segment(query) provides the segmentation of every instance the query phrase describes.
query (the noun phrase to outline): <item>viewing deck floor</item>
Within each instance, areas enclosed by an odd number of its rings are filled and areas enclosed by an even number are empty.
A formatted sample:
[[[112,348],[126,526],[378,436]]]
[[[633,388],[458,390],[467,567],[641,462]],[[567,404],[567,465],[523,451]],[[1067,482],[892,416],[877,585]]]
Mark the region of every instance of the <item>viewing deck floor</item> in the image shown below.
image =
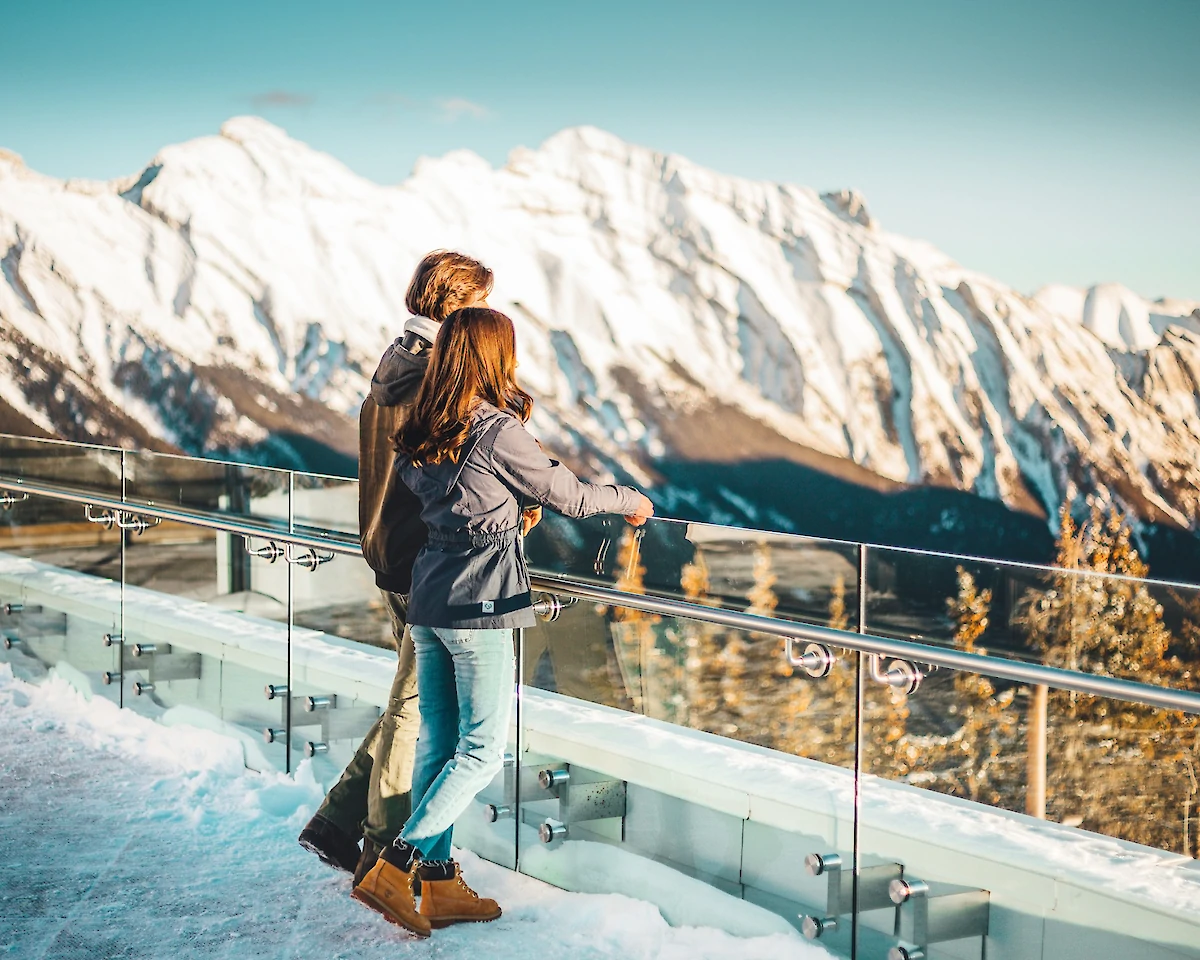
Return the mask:
[[[320,787],[302,769],[295,778],[245,771],[241,744],[218,734],[183,726],[164,726],[96,698],[88,702],[59,678],[37,687],[13,678],[10,666],[0,664],[0,711],[6,726],[0,754],[0,955],[32,960],[99,958],[203,958],[308,960],[392,958],[413,955],[443,958],[561,956],[590,960],[609,958],[691,958],[816,960],[829,956],[821,947],[784,935],[741,940],[719,931],[669,927],[652,905],[623,896],[567,893],[460,852],[468,875],[481,893],[500,899],[506,915],[495,923],[438,931],[431,942],[412,941],[350,899],[348,878],[324,866],[297,845],[294,838],[322,795]]]

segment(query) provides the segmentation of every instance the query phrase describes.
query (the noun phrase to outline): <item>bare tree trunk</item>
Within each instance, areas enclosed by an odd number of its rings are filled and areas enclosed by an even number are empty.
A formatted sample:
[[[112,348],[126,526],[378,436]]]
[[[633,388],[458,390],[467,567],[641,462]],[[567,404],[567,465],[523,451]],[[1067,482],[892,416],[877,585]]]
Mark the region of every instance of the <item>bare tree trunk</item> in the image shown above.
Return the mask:
[[[1026,813],[1035,818],[1046,819],[1046,767],[1048,686],[1038,685],[1033,687],[1027,715],[1027,774]]]

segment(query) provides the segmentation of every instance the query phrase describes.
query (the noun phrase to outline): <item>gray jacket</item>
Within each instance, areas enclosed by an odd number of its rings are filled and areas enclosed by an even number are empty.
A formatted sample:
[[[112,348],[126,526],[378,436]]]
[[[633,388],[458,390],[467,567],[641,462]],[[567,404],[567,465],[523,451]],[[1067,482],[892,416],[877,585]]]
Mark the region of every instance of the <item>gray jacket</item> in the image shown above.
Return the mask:
[[[516,416],[484,402],[473,412],[468,439],[458,460],[417,467],[403,453],[396,456],[395,467],[404,483],[415,493],[421,504],[421,517],[428,529],[428,541],[415,560],[408,618],[410,625],[449,628],[507,628],[532,626],[535,622],[531,606],[530,585],[520,534],[521,508],[537,504],[546,506],[569,517],[580,518],[602,513],[633,514],[640,504],[638,491],[630,487],[592,484],[578,479],[567,467],[547,457]]]

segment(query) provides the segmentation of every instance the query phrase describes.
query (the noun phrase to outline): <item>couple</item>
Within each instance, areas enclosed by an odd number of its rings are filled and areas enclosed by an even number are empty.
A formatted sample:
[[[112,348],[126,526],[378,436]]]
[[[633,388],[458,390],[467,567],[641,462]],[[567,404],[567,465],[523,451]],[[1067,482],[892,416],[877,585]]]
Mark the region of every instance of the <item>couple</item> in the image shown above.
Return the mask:
[[[384,595],[399,650],[399,663],[386,710],[300,837],[300,843],[329,863],[355,873],[353,897],[421,938],[448,924],[498,919],[501,907],[468,888],[450,855],[452,824],[501,768],[514,682],[514,629],[535,624],[521,537],[538,522],[543,504],[573,518],[613,512],[640,526],[654,511],[648,498],[631,487],[594,485],[577,479],[567,467],[547,457],[525,427],[533,401],[517,384],[515,332],[510,318],[486,305],[494,278],[490,269],[462,254],[436,250],[421,261],[407,291],[406,304],[413,316],[383,358],[360,416],[360,529],[364,554]],[[413,750],[419,708],[419,737]]]

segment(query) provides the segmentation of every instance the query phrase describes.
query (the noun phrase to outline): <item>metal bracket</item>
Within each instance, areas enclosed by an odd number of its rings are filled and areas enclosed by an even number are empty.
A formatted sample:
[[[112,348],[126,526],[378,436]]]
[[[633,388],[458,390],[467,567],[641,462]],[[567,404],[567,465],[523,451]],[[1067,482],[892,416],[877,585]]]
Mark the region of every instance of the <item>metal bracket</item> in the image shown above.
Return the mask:
[[[102,526],[106,529],[118,528],[131,531],[135,534],[139,534],[153,526],[161,524],[161,518],[153,517],[148,519],[134,513],[106,509],[98,513],[93,512],[93,505],[85,503],[85,516],[88,521]]]
[[[626,578],[631,579],[634,571],[640,558],[640,548],[645,535],[645,526],[635,528],[628,561],[626,573]]]
[[[11,602],[3,604],[3,611],[5,615],[30,614],[41,614],[44,608],[40,605],[29,605],[19,602]]]
[[[200,679],[202,667],[202,656],[197,653],[174,653],[153,656],[150,661],[149,678],[153,682],[192,679]]]
[[[899,938],[902,942],[889,951],[888,960],[925,960],[929,944],[977,936],[987,937],[990,915],[990,895],[989,891],[946,884],[932,885],[914,878],[901,879],[890,882],[889,893],[890,900],[901,908],[897,926]]]
[[[536,594],[538,598],[533,604],[533,610],[536,616],[544,622],[553,622],[557,620],[564,609],[578,603],[577,599],[573,597],[564,598],[554,594],[544,592]]]
[[[252,556],[273,563],[278,559],[285,555],[285,549],[273,540],[268,540],[266,546],[257,548],[252,548],[251,543],[253,538],[247,537],[244,540],[244,547],[247,553]]]
[[[786,641],[786,656],[790,665],[800,669],[814,679],[820,679],[829,675],[836,663],[836,659],[829,647],[819,643],[808,643],[803,654],[796,655],[796,650],[799,640],[789,637]]]
[[[827,877],[826,904],[826,917],[801,916],[803,935],[809,939],[817,939],[827,932],[838,929],[840,918],[851,912],[855,875],[853,871],[844,869],[842,858],[836,853],[814,854],[805,857],[805,869],[808,874],[815,877],[823,876]],[[857,907],[861,912],[894,906],[889,896],[890,885],[902,877],[903,867],[898,863],[883,863],[859,868],[857,877],[858,887]]]
[[[196,679],[201,678],[202,660],[201,654],[188,652],[174,652],[172,645],[146,642],[126,646],[126,654],[138,663],[126,662],[126,669],[148,670],[152,690],[155,683],[175,680]],[[119,636],[106,635],[106,645],[123,642]]]
[[[926,674],[916,663],[902,659],[892,659],[885,670],[883,666],[883,658],[880,654],[872,653],[867,655],[871,679],[878,683],[892,687],[908,695],[914,694],[919,688]]]
[[[310,571],[314,571],[323,564],[332,561],[335,557],[334,552],[327,552],[305,547],[297,547],[292,544],[286,544],[284,548],[286,561],[290,564],[300,566]]]
[[[131,531],[135,534],[141,534],[146,530],[161,523],[161,518],[153,517],[148,520],[137,514],[116,511],[115,522],[119,529]]]
[[[18,495],[12,493],[5,488],[0,491],[0,508],[7,510],[11,509],[13,505],[29,500],[29,493],[22,493]]]
[[[542,769],[538,774],[538,786],[557,800],[557,817],[535,817],[542,843],[550,844],[567,837],[571,824],[604,819],[623,818],[626,814],[626,783],[620,780],[573,777],[569,765]]]
[[[293,704],[300,703],[304,713],[310,718],[306,721],[300,721],[293,705],[293,727],[303,722],[320,725],[323,741],[329,741],[361,737],[369,726],[378,719],[379,711],[376,706],[339,706],[339,697],[335,694],[301,696],[293,697]]]
[[[103,510],[99,514],[93,513],[93,506],[90,504],[85,504],[85,517],[89,522],[101,525],[106,529],[110,529],[116,524],[117,519],[114,513],[109,510]]]
[[[604,574],[604,567],[606,560],[607,554],[611,544],[611,539],[605,535],[602,541],[597,553],[593,566],[594,571],[596,575],[601,576]]]
[[[498,823],[500,820],[511,819],[515,816],[515,810],[513,806],[509,804],[487,804],[484,808],[484,817],[486,822],[491,823]]]

